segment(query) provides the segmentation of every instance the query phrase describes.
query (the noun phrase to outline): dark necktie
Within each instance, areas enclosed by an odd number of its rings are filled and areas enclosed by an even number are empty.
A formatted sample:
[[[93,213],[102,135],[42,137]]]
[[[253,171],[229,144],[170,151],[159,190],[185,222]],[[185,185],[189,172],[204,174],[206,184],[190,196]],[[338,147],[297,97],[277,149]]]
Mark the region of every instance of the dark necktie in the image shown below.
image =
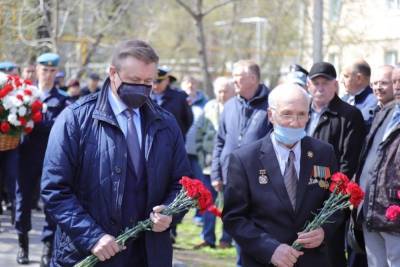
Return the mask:
[[[296,204],[296,196],[297,184],[298,180],[296,171],[294,163],[295,161],[295,156],[294,152],[290,149],[288,160],[286,164],[284,175],[284,181],[287,192],[291,203],[293,208],[293,210],[295,210]]]
[[[123,112],[127,119],[128,122],[127,127],[127,133],[126,138],[128,149],[129,154],[132,162],[135,169],[135,172],[139,179],[140,174],[139,171],[141,169],[140,166],[141,151],[140,149],[139,140],[135,125],[133,120],[133,116],[134,114],[132,110],[128,109],[127,109]]]

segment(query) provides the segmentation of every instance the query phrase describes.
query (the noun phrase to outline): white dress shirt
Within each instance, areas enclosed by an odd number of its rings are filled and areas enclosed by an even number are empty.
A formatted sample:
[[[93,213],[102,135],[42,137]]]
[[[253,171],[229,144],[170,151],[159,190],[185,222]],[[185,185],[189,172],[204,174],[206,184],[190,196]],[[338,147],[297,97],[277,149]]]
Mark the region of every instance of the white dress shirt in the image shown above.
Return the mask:
[[[286,164],[288,160],[290,151],[292,150],[294,152],[295,156],[295,160],[294,165],[296,170],[297,178],[299,179],[300,168],[301,150],[301,141],[297,142],[294,147],[290,149],[276,140],[274,133],[271,133],[270,137],[272,142],[279,165],[282,176],[284,175]]]

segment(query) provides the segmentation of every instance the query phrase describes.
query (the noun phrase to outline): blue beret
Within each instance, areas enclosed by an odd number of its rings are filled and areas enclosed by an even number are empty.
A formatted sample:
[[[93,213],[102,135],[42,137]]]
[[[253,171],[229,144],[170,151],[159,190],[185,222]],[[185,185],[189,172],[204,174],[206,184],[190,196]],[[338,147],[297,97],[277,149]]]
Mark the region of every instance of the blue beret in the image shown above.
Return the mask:
[[[51,66],[55,67],[58,66],[60,59],[59,55],[54,53],[45,53],[41,55],[37,58],[37,63],[43,65],[47,66]]]
[[[8,61],[2,61],[4,62],[0,62],[0,71],[4,71],[8,72],[11,71],[17,67],[15,63]]]

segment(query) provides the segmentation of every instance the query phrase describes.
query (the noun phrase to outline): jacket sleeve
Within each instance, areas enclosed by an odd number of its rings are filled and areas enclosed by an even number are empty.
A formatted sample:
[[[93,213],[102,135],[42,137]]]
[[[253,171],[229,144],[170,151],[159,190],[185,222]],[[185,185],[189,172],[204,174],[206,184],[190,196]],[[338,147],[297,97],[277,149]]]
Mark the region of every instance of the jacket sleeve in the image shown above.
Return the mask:
[[[187,102],[185,97],[182,97],[183,108],[183,112],[182,116],[183,116],[184,127],[183,131],[184,130],[183,134],[186,135],[188,131],[193,123],[194,117],[193,118],[193,113],[191,108]]]
[[[248,214],[250,214],[250,197],[248,181],[244,167],[239,158],[234,152],[230,156],[228,171],[228,175],[229,179],[225,188],[224,197],[223,222],[228,233],[232,235],[233,239],[240,245],[242,250],[247,254],[250,255],[265,265],[269,264],[273,253],[280,244],[271,234],[262,230],[255,225],[253,221],[249,219]]]
[[[347,124],[346,124],[342,134],[343,141],[341,149],[339,163],[340,171],[346,174],[350,178],[352,178],[356,171],[360,154],[366,135],[366,131],[364,121],[361,112],[357,110],[354,110],[351,115],[352,115],[348,120]]]
[[[171,130],[173,134],[174,142],[174,150],[172,155],[172,159],[168,162],[173,165],[171,169],[172,169],[172,173],[170,179],[170,185],[167,196],[165,199],[163,204],[166,205],[170,204],[174,200],[176,196],[179,192],[181,188],[179,181],[182,176],[192,176],[192,173],[187,155],[185,148],[182,134],[175,120],[171,120]],[[163,162],[159,164],[164,164]]]
[[[221,158],[221,154],[225,144],[226,135],[225,114],[226,108],[222,113],[220,119],[217,136],[216,136],[213,153],[212,159],[211,174],[211,180],[222,181],[223,181],[222,173]]]
[[[69,237],[80,250],[88,252],[105,232],[101,229],[81,205],[75,193],[74,175],[79,165],[79,127],[71,109],[67,107],[57,119],[51,131],[45,156],[41,181],[41,194],[46,211],[57,224]]]

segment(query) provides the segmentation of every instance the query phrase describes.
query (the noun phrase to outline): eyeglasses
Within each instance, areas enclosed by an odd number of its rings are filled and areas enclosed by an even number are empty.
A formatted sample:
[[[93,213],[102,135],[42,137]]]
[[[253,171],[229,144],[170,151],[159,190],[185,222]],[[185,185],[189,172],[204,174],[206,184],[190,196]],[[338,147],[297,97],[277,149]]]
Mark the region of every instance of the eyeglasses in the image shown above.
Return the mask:
[[[297,120],[298,121],[303,122],[309,119],[309,115],[308,113],[302,114],[282,114],[275,110],[277,109],[274,108],[270,108],[276,111],[276,114],[284,120],[287,121],[293,121]]]

